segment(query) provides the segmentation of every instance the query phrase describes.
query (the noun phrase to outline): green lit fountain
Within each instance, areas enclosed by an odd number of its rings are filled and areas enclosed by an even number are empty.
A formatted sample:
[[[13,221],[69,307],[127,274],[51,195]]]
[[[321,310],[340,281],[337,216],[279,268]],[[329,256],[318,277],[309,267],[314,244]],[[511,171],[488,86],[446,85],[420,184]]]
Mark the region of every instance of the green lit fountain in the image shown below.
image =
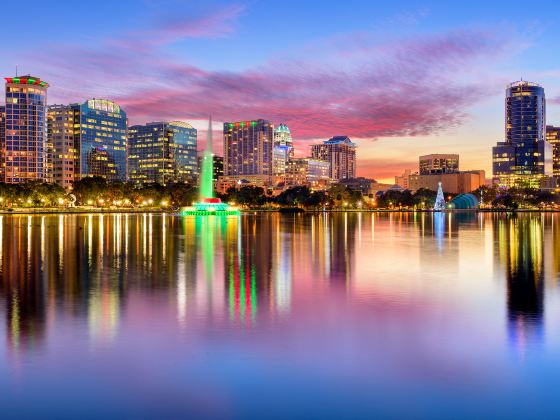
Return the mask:
[[[206,148],[203,156],[200,177],[200,184],[199,201],[194,203],[192,207],[187,207],[182,209],[181,214],[185,216],[193,215],[195,216],[218,215],[237,215],[240,213],[239,209],[221,201],[221,199],[214,196],[213,175],[213,156],[212,133],[212,120],[210,116],[208,131]]]

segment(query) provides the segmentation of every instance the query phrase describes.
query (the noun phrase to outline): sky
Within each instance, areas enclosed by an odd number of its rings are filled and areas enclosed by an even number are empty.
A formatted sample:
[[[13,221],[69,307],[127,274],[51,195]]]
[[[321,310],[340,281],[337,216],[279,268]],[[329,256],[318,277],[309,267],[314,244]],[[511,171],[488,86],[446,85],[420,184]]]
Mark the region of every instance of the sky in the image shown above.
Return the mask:
[[[459,153],[461,170],[484,169],[491,175],[491,147],[504,136],[504,96],[506,84],[522,78],[543,85],[547,99],[547,124],[560,125],[560,3],[542,0],[537,7],[529,7],[526,2],[480,1],[459,2],[439,1],[266,1],[262,0],[220,1],[126,0],[106,2],[48,1],[27,0],[25,9],[40,14],[14,13],[0,25],[0,72],[6,77],[15,75],[16,64],[20,75],[29,73],[50,83],[48,103],[82,102],[93,97],[113,100],[122,106],[132,124],[170,120],[189,121],[198,129],[201,148],[205,140],[208,116],[212,114],[216,153],[221,154],[221,122],[262,118],[290,126],[298,157],[310,155],[310,145],[337,135],[348,135],[357,143],[358,174],[389,183],[406,169],[418,170],[418,155],[433,153]]]

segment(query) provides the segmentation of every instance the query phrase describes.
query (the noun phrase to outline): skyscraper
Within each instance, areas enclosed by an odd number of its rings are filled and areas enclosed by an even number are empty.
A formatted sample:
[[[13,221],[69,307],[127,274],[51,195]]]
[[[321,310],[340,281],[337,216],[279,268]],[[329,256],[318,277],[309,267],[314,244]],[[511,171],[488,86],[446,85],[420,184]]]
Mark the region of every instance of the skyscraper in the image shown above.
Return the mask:
[[[551,170],[551,148],[545,139],[545,110],[546,106],[544,89],[536,83],[522,81],[511,83],[506,89],[505,108],[506,112],[505,131],[505,141],[497,143],[493,150],[493,173],[498,180],[498,184],[502,186],[515,186],[538,187],[541,179]]]
[[[49,107],[48,130],[50,143],[52,143],[53,151],[52,165],[53,179],[62,186],[69,187],[74,180],[78,180],[88,176],[100,176],[110,181],[127,181],[127,121],[125,112],[115,103],[107,100],[99,99],[91,99],[81,104],[55,105]]]
[[[273,176],[281,179],[285,178],[288,160],[293,157],[294,153],[292,138],[290,130],[286,124],[281,124],[274,129],[273,151],[272,164],[272,170]]]
[[[48,83],[30,75],[21,77],[5,78],[6,82],[4,120],[4,135],[0,138],[0,142],[3,173],[3,181],[7,183],[17,183],[35,181],[47,181],[47,134],[46,111]]]
[[[553,166],[553,176],[560,176],[560,127],[550,126],[546,126],[546,138],[548,142],[552,145],[553,152],[552,156]]]
[[[272,173],[273,126],[272,122],[262,119],[257,120],[236,122],[232,123],[226,122],[223,129],[224,137],[224,176],[251,175],[260,175],[270,177]]]
[[[77,106],[53,105],[48,107],[48,141],[51,146],[52,152],[51,160],[52,164],[52,169],[51,180],[66,189],[71,189],[74,181],[76,180],[78,164],[77,157],[77,149],[79,146],[75,140],[74,125],[74,121],[79,119],[79,114]],[[76,134],[79,134],[79,130],[76,130]]]
[[[346,136],[336,136],[320,144],[312,145],[312,157],[316,159],[328,161],[330,165],[329,177],[336,181],[343,179],[356,178],[356,145]]]
[[[129,127],[128,136],[129,153],[128,151],[129,179],[137,184],[152,183],[159,183],[163,185],[172,182],[195,182],[198,173],[197,162],[197,130],[187,123],[179,121],[171,122],[154,122],[143,125],[137,125]]]
[[[4,146],[3,146],[5,135],[5,106],[0,106],[0,182],[4,182],[4,172],[5,168],[4,159]]]

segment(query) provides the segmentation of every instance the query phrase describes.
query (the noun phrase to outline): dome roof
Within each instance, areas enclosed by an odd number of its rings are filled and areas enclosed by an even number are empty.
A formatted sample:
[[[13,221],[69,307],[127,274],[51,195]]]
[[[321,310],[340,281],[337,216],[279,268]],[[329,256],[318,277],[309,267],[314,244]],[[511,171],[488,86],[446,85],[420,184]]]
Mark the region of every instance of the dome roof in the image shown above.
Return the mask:
[[[473,209],[478,207],[479,205],[478,199],[473,194],[468,193],[464,194],[461,194],[452,199],[450,203],[449,202],[449,207],[457,209]]]
[[[286,124],[282,123],[277,127],[275,128],[275,132],[278,132],[291,133],[290,129],[289,128]]]

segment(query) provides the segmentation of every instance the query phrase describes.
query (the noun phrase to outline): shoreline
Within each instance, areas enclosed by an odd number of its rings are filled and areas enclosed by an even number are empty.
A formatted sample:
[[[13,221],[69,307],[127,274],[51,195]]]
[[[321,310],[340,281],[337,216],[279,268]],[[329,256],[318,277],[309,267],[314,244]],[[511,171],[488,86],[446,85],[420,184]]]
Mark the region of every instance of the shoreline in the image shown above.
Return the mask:
[[[240,214],[263,213],[298,214],[305,213],[447,213],[552,213],[560,213],[560,209],[447,209],[439,212],[429,209],[341,209],[315,210],[292,210],[284,208],[285,209],[246,209],[240,210]],[[178,214],[181,212],[170,209],[150,208],[144,208],[140,209],[136,208],[123,209],[107,208],[76,208],[68,209],[46,208],[17,208],[12,210],[0,209],[0,215],[29,215],[48,214],[52,215],[63,214],[142,214],[146,213],[157,214]]]

